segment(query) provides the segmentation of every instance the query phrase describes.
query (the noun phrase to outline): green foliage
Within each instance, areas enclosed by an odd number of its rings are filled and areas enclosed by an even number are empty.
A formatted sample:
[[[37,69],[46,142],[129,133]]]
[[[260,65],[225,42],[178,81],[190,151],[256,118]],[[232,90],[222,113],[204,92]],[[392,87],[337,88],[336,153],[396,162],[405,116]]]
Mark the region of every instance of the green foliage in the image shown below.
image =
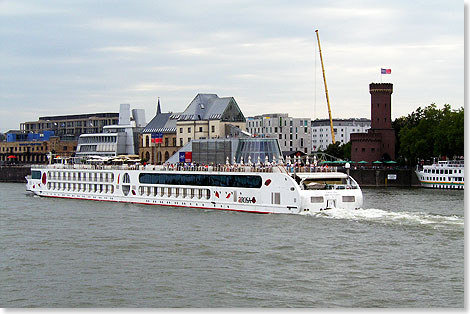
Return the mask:
[[[352,143],[350,142],[343,144],[337,141],[337,142],[333,144],[329,144],[325,151],[324,152],[328,154],[344,160],[350,160],[351,156],[351,147]]]
[[[347,143],[343,145],[342,144],[343,155],[343,159],[346,160],[351,160],[351,151],[352,143],[351,141]]]
[[[329,144],[325,151],[324,152],[330,155],[334,156],[340,159],[343,153],[341,147],[340,149],[341,144],[340,142],[336,142],[336,143]]]
[[[464,107],[457,110],[451,110],[450,105],[446,104],[443,109],[437,109],[435,104],[431,104],[423,109],[419,107],[417,110],[406,117],[397,118],[393,123],[397,135],[397,151],[400,155],[398,159],[406,159],[408,164],[412,165],[416,163],[417,159],[429,159],[433,157],[447,156],[448,157],[460,156],[464,154]]]

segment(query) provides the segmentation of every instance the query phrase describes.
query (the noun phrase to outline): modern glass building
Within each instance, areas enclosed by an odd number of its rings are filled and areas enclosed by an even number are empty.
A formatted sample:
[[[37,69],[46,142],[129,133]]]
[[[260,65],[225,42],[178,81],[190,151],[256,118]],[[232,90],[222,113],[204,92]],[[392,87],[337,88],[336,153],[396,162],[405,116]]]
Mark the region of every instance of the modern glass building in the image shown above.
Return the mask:
[[[279,143],[277,139],[269,138],[244,138],[239,140],[239,142],[235,156],[237,164],[241,162],[241,158],[243,158],[244,164],[250,160],[255,164],[259,159],[262,163],[265,161],[267,156],[269,162],[272,162],[274,159],[278,161],[282,160],[282,155]]]
[[[202,164],[212,164],[214,165],[234,162],[248,164],[250,161],[253,165],[259,161],[264,163],[266,159],[270,162],[275,160],[278,162],[283,158],[277,138],[227,138],[225,139],[203,139],[193,140],[182,148],[166,162],[171,163],[169,164],[188,161],[187,156],[191,155],[191,162]]]

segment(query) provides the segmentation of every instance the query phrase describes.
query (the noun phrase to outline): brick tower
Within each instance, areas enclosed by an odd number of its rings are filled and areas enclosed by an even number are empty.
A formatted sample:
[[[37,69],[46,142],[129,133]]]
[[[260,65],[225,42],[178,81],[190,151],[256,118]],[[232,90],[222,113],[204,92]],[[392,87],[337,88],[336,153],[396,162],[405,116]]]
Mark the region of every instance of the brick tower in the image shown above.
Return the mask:
[[[391,123],[391,95],[393,92],[393,84],[389,83],[370,83],[369,88],[371,96],[371,127],[367,133],[357,133],[351,134],[351,140],[352,144],[351,153],[351,159],[355,161],[364,160],[370,162],[377,160],[395,160],[395,133]]]
[[[393,84],[389,83],[372,83],[369,85],[369,89],[371,96],[371,129],[391,129],[391,95],[393,91]]]

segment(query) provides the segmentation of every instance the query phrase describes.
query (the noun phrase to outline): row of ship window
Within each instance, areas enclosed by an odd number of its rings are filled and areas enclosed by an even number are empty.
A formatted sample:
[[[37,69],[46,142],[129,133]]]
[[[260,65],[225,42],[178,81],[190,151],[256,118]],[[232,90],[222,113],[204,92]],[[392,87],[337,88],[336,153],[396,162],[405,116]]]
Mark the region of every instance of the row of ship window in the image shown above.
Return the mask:
[[[324,201],[324,197],[322,196],[312,196],[311,199],[311,203],[323,203]],[[342,202],[355,202],[355,196],[342,196]]]
[[[461,186],[452,185],[442,184],[434,184],[430,185],[434,188],[447,189],[462,189],[465,187]]]
[[[106,182],[113,182],[114,178],[114,174],[110,172],[106,173],[100,172],[101,173],[89,172],[68,172],[48,171],[48,178],[51,180],[77,181],[83,181]]]
[[[47,183],[47,188],[50,190],[64,191],[83,192],[106,193],[110,194],[114,193],[114,186],[110,184],[93,184],[73,183],[51,182]]]
[[[227,187],[260,188],[262,184],[262,180],[260,176],[244,175],[209,175],[177,174],[156,174],[142,173],[139,177],[139,182],[146,184],[184,185],[212,186]],[[55,181],[71,181],[104,182],[114,182],[114,174],[110,172],[109,173],[103,172],[98,173],[94,172],[68,172],[48,171],[48,179]],[[40,171],[33,171],[32,174],[33,179],[40,179]],[[126,173],[123,177],[123,183],[129,183],[130,181],[129,175]]]
[[[444,181],[455,182],[463,182],[464,180],[464,178],[462,177],[425,177],[425,180],[441,181],[446,182]]]
[[[219,175],[197,174],[165,174],[141,173],[139,176],[139,182],[143,184],[181,185],[200,186],[234,187],[249,188],[260,188],[262,184],[262,180],[260,176],[254,175]]]
[[[462,173],[462,170],[460,169],[456,170],[458,169],[451,170],[453,169],[424,169],[424,173],[441,174],[445,174]]]
[[[209,189],[183,188],[159,187],[146,187],[142,186],[138,188],[140,196],[163,196],[180,198],[178,197],[194,199],[194,198],[201,199],[209,199],[211,194]],[[109,184],[88,184],[72,183],[50,182],[46,185],[49,190],[63,191],[82,192],[102,193],[113,194],[115,189],[113,185]],[[123,191],[125,195],[129,195],[129,186],[123,186]]]
[[[139,186],[139,196],[159,196],[163,197],[163,196],[180,198],[184,198],[195,199],[193,198],[202,199],[210,199],[211,193],[209,189],[184,188],[160,187],[153,187]]]

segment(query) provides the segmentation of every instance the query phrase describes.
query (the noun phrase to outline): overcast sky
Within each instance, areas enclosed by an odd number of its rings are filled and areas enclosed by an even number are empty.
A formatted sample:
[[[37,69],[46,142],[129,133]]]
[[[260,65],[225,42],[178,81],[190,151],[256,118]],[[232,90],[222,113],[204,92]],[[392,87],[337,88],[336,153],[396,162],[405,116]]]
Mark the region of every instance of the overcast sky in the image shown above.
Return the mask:
[[[118,112],[120,103],[130,103],[132,108],[145,108],[147,122],[154,116],[158,96],[161,101],[162,111],[183,111],[198,93],[214,93],[220,96],[233,96],[246,116],[267,113],[288,113],[291,117],[328,118],[315,29],[319,31],[333,118],[370,117],[370,96],[367,85],[372,82],[390,82],[394,84],[392,99],[392,119],[409,114],[417,108],[435,103],[440,107],[447,103],[455,109],[464,106],[464,1],[396,0],[392,1],[366,0],[336,1],[331,0],[281,1],[268,0],[208,1],[110,1],[0,0],[0,132],[18,128],[21,122],[38,120],[38,116],[102,112]],[[392,68],[392,75],[380,75],[380,68]]]

